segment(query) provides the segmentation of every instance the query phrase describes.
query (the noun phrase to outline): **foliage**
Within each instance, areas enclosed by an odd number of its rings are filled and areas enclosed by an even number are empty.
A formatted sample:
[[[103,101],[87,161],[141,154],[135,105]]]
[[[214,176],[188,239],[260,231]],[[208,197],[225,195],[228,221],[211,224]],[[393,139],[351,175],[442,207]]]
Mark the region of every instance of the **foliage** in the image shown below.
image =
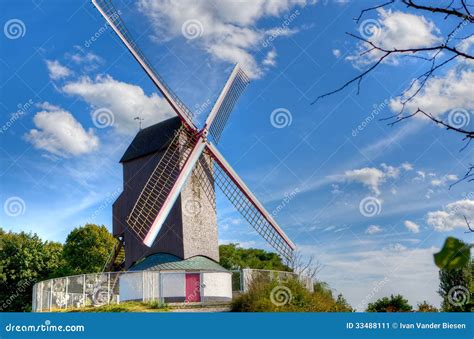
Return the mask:
[[[351,312],[352,309],[341,295],[335,300],[332,295],[331,291],[325,288],[320,288],[310,293],[298,280],[294,279],[279,282],[275,279],[271,280],[263,276],[256,278],[250,283],[249,290],[235,298],[232,303],[232,311],[237,312]]]
[[[390,298],[386,297],[379,299],[373,303],[369,303],[366,311],[369,312],[408,312],[412,311],[412,307],[405,298],[401,295],[391,295]]]
[[[446,269],[448,270],[461,268],[465,266],[469,263],[470,257],[470,246],[462,241],[453,237],[448,237],[445,242],[442,250],[434,255],[435,264],[441,269]]]
[[[474,272],[474,265],[472,259],[469,264],[463,268],[451,269],[442,269],[439,273],[440,283],[438,293],[443,299],[442,306],[442,311],[449,312],[470,312],[474,306],[474,301],[472,297],[474,294],[474,282],[472,279]]]
[[[235,269],[249,268],[254,269],[261,269],[285,271],[291,271],[289,267],[283,264],[281,258],[278,254],[259,249],[254,249],[252,248],[248,249],[240,248],[238,244],[219,245],[220,264],[225,268],[230,270]]]
[[[31,310],[32,289],[35,282],[51,278],[55,273],[61,264],[62,244],[51,242],[44,242],[35,234],[6,232],[0,231],[0,282],[2,285],[0,289],[0,311],[27,311]]]
[[[421,302],[423,303],[418,303],[417,308],[417,312],[438,312],[438,309],[434,306],[430,304],[426,301]]]
[[[110,233],[105,226],[99,226],[91,224],[86,224],[85,226],[76,228],[68,234],[64,247],[64,258],[66,262],[67,274],[79,274],[86,273],[101,272],[109,259],[117,241]]]

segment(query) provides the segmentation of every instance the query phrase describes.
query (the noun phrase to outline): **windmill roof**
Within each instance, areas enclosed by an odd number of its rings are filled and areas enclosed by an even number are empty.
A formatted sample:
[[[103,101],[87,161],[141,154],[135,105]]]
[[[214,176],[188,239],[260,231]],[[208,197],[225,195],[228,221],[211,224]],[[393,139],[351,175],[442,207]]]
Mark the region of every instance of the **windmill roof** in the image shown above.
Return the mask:
[[[121,162],[130,161],[162,150],[166,148],[172,140],[174,133],[181,125],[180,117],[174,117],[143,129],[139,131],[125,152],[120,161]]]
[[[132,266],[128,271],[149,271],[172,270],[195,270],[218,271],[228,271],[216,262],[203,256],[196,256],[183,260],[173,255],[165,253],[157,253],[147,257],[140,262]]]

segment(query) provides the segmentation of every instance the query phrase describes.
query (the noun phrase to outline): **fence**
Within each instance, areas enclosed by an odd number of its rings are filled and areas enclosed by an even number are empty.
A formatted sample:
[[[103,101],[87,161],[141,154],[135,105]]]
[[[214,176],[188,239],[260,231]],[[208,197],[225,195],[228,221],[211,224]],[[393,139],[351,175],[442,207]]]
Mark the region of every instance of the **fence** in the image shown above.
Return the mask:
[[[233,292],[237,291],[244,292],[248,291],[250,285],[253,280],[259,277],[264,277],[271,280],[277,280],[281,282],[289,281],[287,280],[292,279],[298,279],[311,293],[313,290],[313,282],[311,278],[306,276],[295,274],[297,273],[282,271],[267,270],[253,269],[241,269],[243,270],[233,271],[232,282]]]
[[[156,271],[139,271],[86,274],[52,279],[36,283],[33,288],[33,297],[32,310],[36,312],[65,310],[90,306],[102,306],[108,304],[117,304],[124,301],[139,301],[148,302],[154,300],[170,303],[177,302],[199,301],[203,303],[228,301],[232,300],[232,292],[243,292],[247,291],[252,280],[262,275],[271,279],[282,281],[292,278],[299,279],[311,292],[313,287],[311,279],[289,272],[284,272],[265,270],[244,269],[239,271],[227,272],[203,271],[198,272]],[[188,284],[190,278],[195,280],[195,290],[189,295]]]
[[[116,272],[78,275],[52,279],[40,282],[34,285],[33,292],[32,310],[36,312],[47,311],[55,311],[92,306],[102,306],[108,304],[115,304],[125,301],[139,301],[148,302],[154,300],[167,303],[180,302],[199,302],[204,303],[228,301],[232,300],[231,285],[231,272],[209,272],[201,271],[197,272],[173,271],[162,272],[156,271],[132,271],[130,272]],[[189,289],[189,283],[190,277],[193,283],[191,293]]]

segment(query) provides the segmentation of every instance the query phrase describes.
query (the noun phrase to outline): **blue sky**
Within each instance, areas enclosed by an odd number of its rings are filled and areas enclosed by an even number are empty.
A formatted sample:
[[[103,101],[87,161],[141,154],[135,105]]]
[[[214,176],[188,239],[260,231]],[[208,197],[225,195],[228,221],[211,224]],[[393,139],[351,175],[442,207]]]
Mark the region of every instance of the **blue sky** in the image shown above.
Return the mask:
[[[472,158],[472,147],[459,152],[464,145],[461,138],[417,117],[391,127],[379,120],[398,111],[399,96],[427,65],[421,60],[393,57],[364,79],[359,95],[354,86],[310,105],[317,96],[338,87],[374,60],[375,53],[360,56],[362,44],[344,33],[363,34],[382,43],[421,45],[439,41],[439,37],[454,25],[453,20],[419,14],[398,6],[367,14],[358,25],[353,19],[372,2],[333,1],[191,2],[115,1],[127,25],[157,70],[183,101],[203,120],[236,61],[241,62],[252,80],[238,104],[223,135],[220,150],[306,256],[314,255],[324,266],[319,276],[359,308],[380,296],[401,292],[414,304],[425,299],[439,305],[437,271],[431,258],[449,234],[468,240],[462,216],[474,217],[474,203],[469,183],[448,186],[463,176]],[[173,115],[156,89],[88,1],[70,1],[66,7],[57,1],[43,2],[24,0],[3,4],[0,67],[1,147],[0,226],[7,230],[35,232],[47,240],[62,241],[72,229],[89,221],[111,227],[111,204],[121,191],[121,166],[118,161],[139,127],[133,118],[140,114],[145,127]],[[437,74],[408,110],[421,106],[445,119],[459,118],[464,127],[469,126],[474,106],[472,87],[473,65],[457,62]],[[264,248],[268,247],[223,199],[219,199],[219,240]],[[471,35],[467,28],[459,34]]]

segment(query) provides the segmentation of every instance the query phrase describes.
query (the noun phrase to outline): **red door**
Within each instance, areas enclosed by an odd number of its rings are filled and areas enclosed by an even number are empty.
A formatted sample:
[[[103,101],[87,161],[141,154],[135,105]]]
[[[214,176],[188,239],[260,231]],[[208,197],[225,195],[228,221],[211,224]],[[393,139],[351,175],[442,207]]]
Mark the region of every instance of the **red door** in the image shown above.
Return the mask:
[[[186,302],[199,302],[201,301],[200,290],[200,274],[198,273],[186,273]]]

